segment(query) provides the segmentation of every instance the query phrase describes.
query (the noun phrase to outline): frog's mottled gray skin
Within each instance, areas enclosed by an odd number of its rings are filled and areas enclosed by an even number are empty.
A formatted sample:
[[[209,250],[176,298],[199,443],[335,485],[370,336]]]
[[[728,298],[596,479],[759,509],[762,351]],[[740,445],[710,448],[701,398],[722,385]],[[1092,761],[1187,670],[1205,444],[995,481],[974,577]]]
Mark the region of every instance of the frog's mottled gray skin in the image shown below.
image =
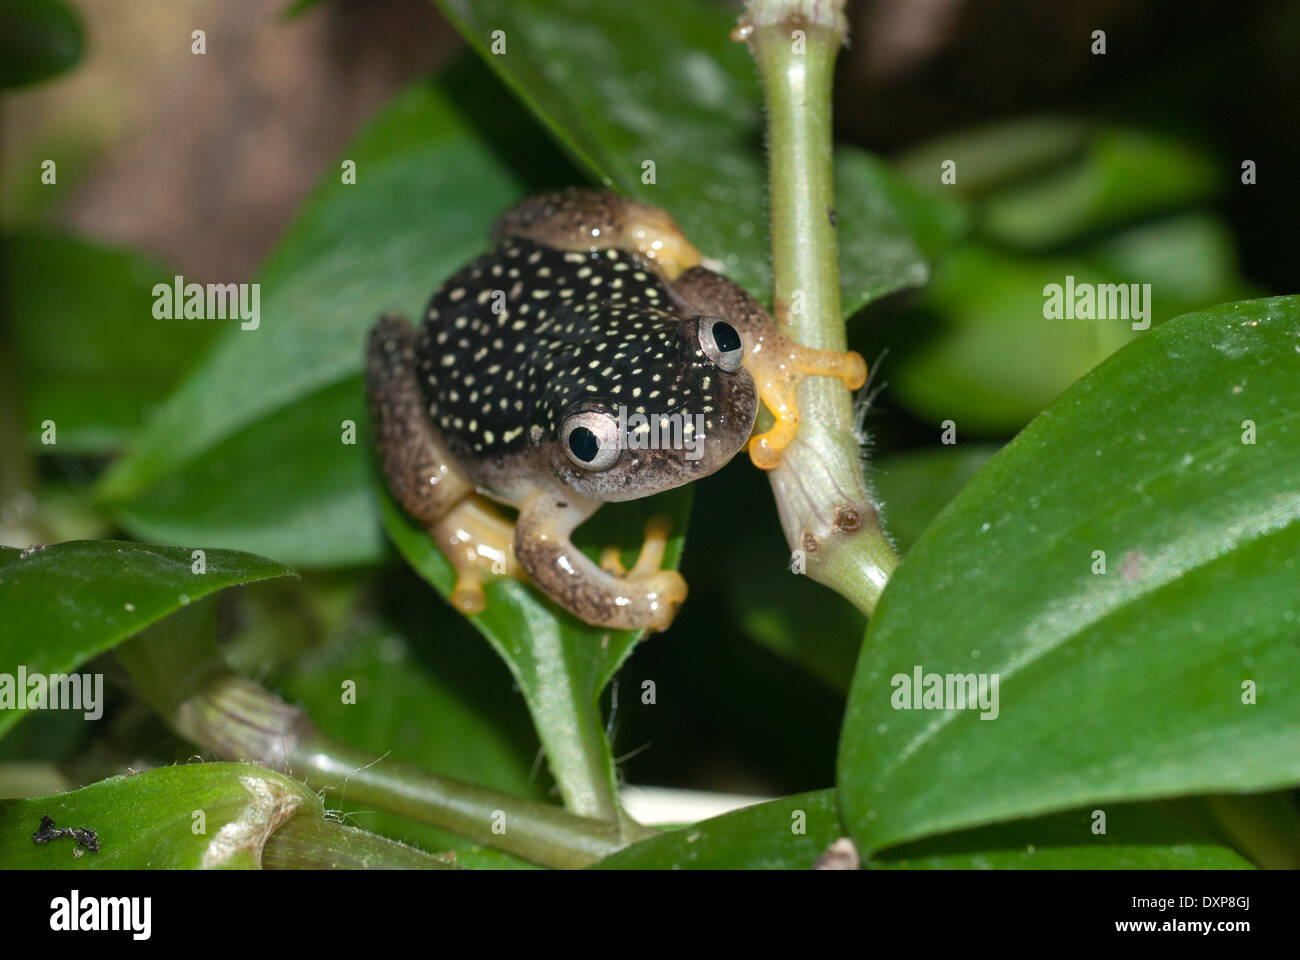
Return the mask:
[[[512,552],[525,573],[550,596],[588,622],[620,628],[665,628],[686,590],[675,572],[640,570],[622,578],[594,565],[568,542],[570,533],[604,502],[642,498],[713,473],[743,448],[752,430],[758,401],[753,379],[743,367],[728,373],[709,358],[701,343],[701,316],[719,317],[743,333],[762,310],[731,282],[697,265],[672,282],[673,269],[654,252],[692,250],[663,212],[605,194],[574,190],[527,200],[504,217],[497,229],[498,246],[451,277],[433,297],[417,334],[403,318],[386,315],[373,329],[369,346],[368,389],[380,452],[393,494],[432,531],[475,491],[520,510]],[[582,410],[618,415],[701,415],[704,429],[694,456],[685,449],[623,449],[614,463],[601,471],[583,468],[563,446],[565,420]]]

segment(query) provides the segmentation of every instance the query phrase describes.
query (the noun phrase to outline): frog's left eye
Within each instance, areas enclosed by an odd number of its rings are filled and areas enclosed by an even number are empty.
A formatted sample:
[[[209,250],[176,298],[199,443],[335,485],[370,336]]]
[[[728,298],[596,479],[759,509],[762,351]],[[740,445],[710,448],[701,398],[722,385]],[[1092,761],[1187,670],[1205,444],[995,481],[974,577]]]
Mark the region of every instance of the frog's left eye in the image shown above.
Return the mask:
[[[722,319],[702,316],[699,321],[699,342],[706,356],[720,369],[728,373],[735,373],[741,368],[744,354],[744,345],[741,336],[733,325]]]
[[[609,413],[589,410],[573,414],[564,421],[560,433],[560,440],[565,452],[573,463],[584,470],[593,471],[607,470],[619,460],[623,446],[617,419]]]

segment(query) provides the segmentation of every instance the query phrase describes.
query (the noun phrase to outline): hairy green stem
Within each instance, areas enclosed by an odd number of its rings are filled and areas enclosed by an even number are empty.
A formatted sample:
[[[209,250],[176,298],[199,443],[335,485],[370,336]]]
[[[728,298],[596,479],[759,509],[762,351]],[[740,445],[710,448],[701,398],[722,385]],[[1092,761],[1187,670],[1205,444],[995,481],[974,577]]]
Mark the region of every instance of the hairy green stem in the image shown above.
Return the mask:
[[[256,684],[231,675],[210,684],[180,705],[173,718],[178,732],[227,759],[253,759],[301,778],[314,788],[333,791],[337,796],[404,816],[546,866],[573,868],[591,864],[623,846],[618,825],[576,816],[559,807],[532,802],[508,794],[385,759],[332,740],[318,730],[303,711],[285,703]]]
[[[250,760],[299,778],[315,788],[441,829],[545,866],[568,868],[584,867],[655,831],[635,824],[619,824],[575,815],[560,807],[539,803],[393,761],[333,740],[317,729],[305,712],[226,669],[211,638],[210,623],[205,627],[183,610],[118,647],[117,654],[143,698],[184,737],[228,760]]]
[[[454,856],[429,854],[393,840],[325,818],[297,814],[273,832],[263,847],[261,865],[268,870],[314,869],[455,869]]]
[[[775,317],[799,343],[822,349],[845,351],[846,339],[841,307],[834,199],[831,96],[834,62],[847,33],[842,0],[751,0],[736,36],[747,39],[759,67],[766,96]],[[803,555],[807,575],[840,593],[870,615],[897,561],[866,485],[851,395],[838,380],[810,376],[798,388],[800,426],[797,440],[783,451],[783,462],[769,474],[788,545]]]

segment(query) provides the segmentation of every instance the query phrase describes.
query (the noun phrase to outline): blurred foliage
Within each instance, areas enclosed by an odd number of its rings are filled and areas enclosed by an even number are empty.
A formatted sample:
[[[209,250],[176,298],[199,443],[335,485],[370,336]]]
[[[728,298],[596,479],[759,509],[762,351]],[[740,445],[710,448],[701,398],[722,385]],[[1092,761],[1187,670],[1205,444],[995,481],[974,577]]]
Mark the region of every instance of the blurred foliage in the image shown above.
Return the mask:
[[[20,87],[47,80],[72,68],[81,58],[85,40],[81,19],[72,7],[61,0],[7,0],[0,8],[0,88]]]
[[[59,428],[56,445],[62,454],[108,454],[120,449],[202,355],[220,321],[179,318],[160,323],[140,305],[152,303],[154,283],[170,283],[171,270],[154,260],[129,251],[98,246],[70,236],[19,233],[5,240],[0,252],[0,285],[5,313],[22,321],[14,325],[13,340],[25,387],[24,426],[30,448],[39,449],[43,421],[52,420]]]
[[[58,144],[60,186],[8,190],[0,278],[5,362],[0,371],[0,530],[22,542],[126,535],[142,540],[59,544],[25,559],[0,551],[0,668],[107,671],[105,721],[91,725],[72,712],[0,713],[0,795],[31,796],[101,780],[77,792],[0,806],[0,821],[28,824],[39,807],[65,826],[108,824],[114,858],[72,857],[70,840],[13,850],[32,865],[197,865],[205,846],[188,832],[189,803],[201,796],[220,820],[245,809],[244,768],[211,763],[104,781],[111,773],[186,759],[194,748],[165,731],[99,653],[202,595],[220,590],[218,623],[228,661],[306,710],[325,732],[363,750],[538,800],[556,802],[555,754],[580,737],[611,778],[788,797],[648,839],[611,858],[605,867],[809,866],[837,836],[852,834],[872,867],[1148,867],[1294,865],[1296,807],[1287,794],[1199,802],[1208,813],[1193,824],[1146,797],[1294,785],[1295,703],[1271,688],[1240,718],[1238,684],[1265,668],[1294,686],[1294,606],[1297,307],[1293,297],[1205,309],[1268,293],[1244,274],[1231,210],[1238,163],[1190,124],[1117,115],[1108,99],[951,130],[888,161],[845,143],[836,166],[845,302],[853,345],[874,362],[869,473],[903,563],[870,630],[850,603],[793,574],[764,476],[738,461],[694,491],[602,511],[580,545],[635,547],[646,511],[669,511],[692,596],[671,632],[650,642],[590,629],[515,582],[492,584],[490,610],[470,625],[443,603],[451,572],[420,531],[378,494],[360,380],[364,331],[385,308],[415,316],[440,281],[483,248],[492,218],[525,193],[590,179],[668,207],[703,251],[761,300],[770,297],[760,99],[754,70],[724,8],[688,0],[648,5],[447,0],[440,5],[488,65],[467,57],[391,99],[334,159],[260,271],[262,324],[153,319],[151,287],[173,275],[157,258],[59,231],[72,174],[96,161]],[[1009,723],[946,722],[933,740],[913,740],[932,716],[887,711],[888,675],[920,662],[929,670],[1003,670]],[[0,14],[0,85],[29,84],[69,69],[85,44],[77,16],[55,0],[21,0]],[[302,810],[265,851],[280,866],[315,852],[331,864],[446,865],[343,826],[305,794]],[[1151,331],[1134,332],[1128,319],[1045,320],[1044,287],[1066,282],[1151,284]],[[518,867],[519,861],[347,799],[346,783],[329,796],[347,822],[473,867]],[[1105,799],[1112,830],[1097,839],[1082,803]],[[1089,574],[1092,545],[1107,546],[1110,574]],[[1142,581],[1121,573],[1129,551],[1149,561]],[[189,557],[204,547],[210,570],[196,588]],[[1198,109],[1180,86],[1161,110]],[[576,691],[571,703],[546,705],[556,682]],[[488,53],[497,28],[507,29],[509,56]],[[1259,443],[1240,444],[1240,421],[1259,423]],[[1148,94],[1137,82],[1105,97],[1132,101]],[[356,162],[357,183],[340,183],[341,161]],[[44,420],[57,422],[57,444],[40,442]],[[955,422],[956,445],[939,442],[945,420]],[[290,19],[317,5],[298,0],[284,9]],[[257,773],[294,796],[292,779]]]

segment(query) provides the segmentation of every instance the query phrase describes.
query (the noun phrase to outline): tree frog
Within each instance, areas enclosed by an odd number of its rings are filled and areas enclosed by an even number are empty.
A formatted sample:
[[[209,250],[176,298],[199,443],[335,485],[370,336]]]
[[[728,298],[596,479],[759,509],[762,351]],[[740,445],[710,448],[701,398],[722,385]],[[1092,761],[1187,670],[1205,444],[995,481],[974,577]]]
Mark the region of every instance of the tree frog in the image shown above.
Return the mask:
[[[651,520],[636,564],[625,570],[615,549],[605,550],[598,565],[571,544],[571,533],[604,503],[646,497],[712,474],[747,445],[756,465],[771,469],[798,431],[796,387],[806,374],[834,376],[855,390],[865,382],[867,368],[860,355],[810,349],[790,341],[770,315],[740,287],[702,264],[701,255],[666,211],[610,193],[575,188],[529,198],[502,215],[493,231],[493,248],[451,277],[432,297],[418,329],[400,315],[383,315],[371,329],[367,354],[367,391],[376,443],[391,492],[453,563],[457,579],[450,599],[465,614],[485,606],[482,578],[494,574],[526,578],[563,607],[590,624],[616,629],[666,630],[687,594],[686,583],[677,571],[661,567],[669,530],[663,519]],[[760,400],[774,416],[772,428],[751,437]],[[496,503],[519,511],[513,525],[500,514]]]

